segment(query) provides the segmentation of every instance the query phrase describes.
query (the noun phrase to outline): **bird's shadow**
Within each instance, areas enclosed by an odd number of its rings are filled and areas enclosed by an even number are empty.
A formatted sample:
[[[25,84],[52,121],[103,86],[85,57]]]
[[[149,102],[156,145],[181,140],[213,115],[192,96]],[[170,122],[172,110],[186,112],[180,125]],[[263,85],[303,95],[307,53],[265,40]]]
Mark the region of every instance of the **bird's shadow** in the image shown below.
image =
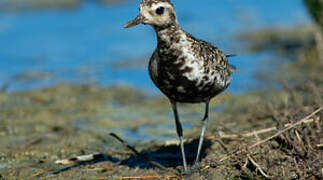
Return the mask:
[[[133,168],[135,168],[135,167],[144,169],[155,168],[155,166],[151,163],[149,161],[153,161],[156,162],[165,167],[175,167],[183,165],[182,157],[180,147],[181,146],[173,144],[175,145],[160,146],[156,148],[153,149],[155,150],[148,149],[141,151],[139,155],[134,155],[126,159],[122,160],[120,164]],[[193,164],[195,160],[197,152],[198,145],[199,143],[199,139],[196,139],[192,141],[184,144],[186,158],[189,165]],[[206,150],[211,147],[212,144],[210,140],[205,139],[202,147],[200,159],[205,158],[206,156]]]
[[[107,154],[99,154],[95,156],[93,160],[84,162],[79,162],[70,166],[53,171],[49,174],[59,174],[63,172],[68,171],[81,166],[91,164],[95,164],[101,162],[107,162],[118,163],[121,165],[127,166],[131,168],[136,168],[147,169],[156,168],[156,166],[151,163],[151,161],[156,162],[161,165],[165,167],[169,167],[174,168],[178,166],[182,166],[183,160],[182,162],[182,157],[180,147],[181,146],[173,144],[175,145],[165,145],[154,148],[154,150],[148,149],[139,152],[139,155],[134,154],[127,158],[122,160],[119,159]],[[200,139],[196,139],[191,141],[184,144],[186,158],[189,165],[193,164],[196,157],[199,140]],[[201,151],[200,159],[206,158],[206,150],[211,147],[212,143],[210,140],[205,139]]]

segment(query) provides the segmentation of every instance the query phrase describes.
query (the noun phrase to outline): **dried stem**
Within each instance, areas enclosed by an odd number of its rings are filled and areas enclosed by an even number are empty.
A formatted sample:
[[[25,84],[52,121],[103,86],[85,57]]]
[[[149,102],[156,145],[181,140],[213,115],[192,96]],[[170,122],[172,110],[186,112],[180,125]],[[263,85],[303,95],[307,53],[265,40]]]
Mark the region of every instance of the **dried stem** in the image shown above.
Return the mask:
[[[220,139],[230,139],[234,140],[242,138],[251,137],[257,135],[268,133],[273,131],[277,131],[277,127],[269,127],[271,128],[267,128],[251,132],[245,133],[240,135],[232,134],[228,134],[220,135]],[[314,119],[308,119],[302,122],[305,124],[313,123],[314,121]],[[291,126],[294,124],[288,123],[283,125],[285,126],[283,127],[287,127],[286,128]],[[212,139],[216,139],[216,136],[210,136],[207,138]]]
[[[314,111],[314,112],[307,116],[295,123],[294,123],[278,132],[273,135],[266,138],[257,142],[252,145],[247,148],[250,149],[251,149],[260,145],[278,136],[295,127],[301,124],[302,124],[307,121],[322,110],[323,108],[323,107],[320,107],[320,108]],[[244,151],[240,150],[238,151],[236,151],[228,155],[227,156],[220,159],[220,162],[224,161],[228,159],[229,159],[235,155],[240,153]],[[253,135],[254,135],[254,133],[250,133]]]
[[[128,177],[119,177],[120,180],[136,179],[181,179],[180,177],[176,176],[130,176]]]
[[[248,154],[247,155],[247,156],[250,161],[259,171],[264,177],[268,179],[271,178],[271,177],[264,172],[259,164],[257,164],[255,160]]]
[[[308,120],[323,109],[323,107],[322,107],[318,109],[309,115],[297,122],[292,124],[292,125],[289,126],[273,135],[269,137],[264,139],[264,140],[259,141],[248,148],[252,148],[264,143],[278,136],[295,127],[299,125],[304,123],[304,122]]]

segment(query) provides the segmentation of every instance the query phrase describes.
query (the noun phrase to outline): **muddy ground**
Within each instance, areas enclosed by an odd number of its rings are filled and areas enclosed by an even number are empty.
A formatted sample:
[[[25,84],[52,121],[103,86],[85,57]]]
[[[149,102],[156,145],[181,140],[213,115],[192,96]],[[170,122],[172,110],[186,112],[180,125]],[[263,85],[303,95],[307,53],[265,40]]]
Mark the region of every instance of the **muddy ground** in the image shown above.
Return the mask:
[[[274,41],[275,47],[271,48],[273,37],[279,36],[290,37],[272,30],[267,37],[265,33],[257,37],[257,42],[262,38],[261,44],[264,48],[279,52],[278,57],[288,55],[290,61],[278,64],[277,71],[266,76],[260,76],[265,81],[278,84],[278,88],[253,91],[235,95],[226,92],[212,100],[211,116],[203,151],[200,170],[185,176],[181,175],[182,169],[180,150],[177,145],[175,129],[169,104],[163,96],[147,96],[145,92],[125,86],[104,87],[93,84],[84,85],[66,84],[59,84],[55,86],[27,91],[6,92],[4,87],[0,94],[0,179],[134,179],[135,177],[143,179],[297,179],[323,179],[323,173],[323,109],[323,64],[319,59],[310,35],[304,40],[290,31],[285,32],[292,37],[293,41]],[[191,166],[195,156],[200,128],[199,120],[202,116],[203,105],[182,105],[179,110],[184,123],[193,124],[183,129],[187,140],[185,144],[187,157]],[[93,160],[68,164],[55,164],[57,160],[89,154],[100,152]],[[114,132],[137,150],[139,155],[132,151],[108,133]],[[285,44],[296,43],[301,45],[291,49]],[[240,36],[250,40],[251,34]],[[144,137],[135,136],[144,130]],[[259,47],[256,51],[263,50]]]

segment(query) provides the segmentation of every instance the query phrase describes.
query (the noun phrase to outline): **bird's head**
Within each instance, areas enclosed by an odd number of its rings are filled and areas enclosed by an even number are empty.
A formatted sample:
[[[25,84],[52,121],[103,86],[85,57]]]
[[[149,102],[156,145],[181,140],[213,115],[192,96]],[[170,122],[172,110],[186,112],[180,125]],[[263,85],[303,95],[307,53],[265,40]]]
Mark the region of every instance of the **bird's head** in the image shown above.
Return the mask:
[[[178,23],[177,22],[176,15],[174,7],[170,0],[142,0],[142,1],[139,7],[139,15],[134,19],[127,23],[124,27],[127,28],[140,24],[148,24],[157,27],[166,27],[170,25]]]

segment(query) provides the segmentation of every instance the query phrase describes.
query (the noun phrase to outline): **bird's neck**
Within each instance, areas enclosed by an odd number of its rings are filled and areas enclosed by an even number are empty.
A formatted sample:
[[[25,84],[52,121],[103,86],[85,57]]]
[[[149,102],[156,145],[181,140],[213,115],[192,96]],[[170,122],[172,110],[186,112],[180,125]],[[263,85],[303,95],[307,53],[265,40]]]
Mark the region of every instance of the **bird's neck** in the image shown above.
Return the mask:
[[[155,32],[156,32],[158,44],[158,46],[164,46],[162,47],[167,48],[169,47],[175,42],[180,40],[182,34],[185,33],[180,27],[177,23],[175,23],[168,26],[162,27],[154,27]]]

